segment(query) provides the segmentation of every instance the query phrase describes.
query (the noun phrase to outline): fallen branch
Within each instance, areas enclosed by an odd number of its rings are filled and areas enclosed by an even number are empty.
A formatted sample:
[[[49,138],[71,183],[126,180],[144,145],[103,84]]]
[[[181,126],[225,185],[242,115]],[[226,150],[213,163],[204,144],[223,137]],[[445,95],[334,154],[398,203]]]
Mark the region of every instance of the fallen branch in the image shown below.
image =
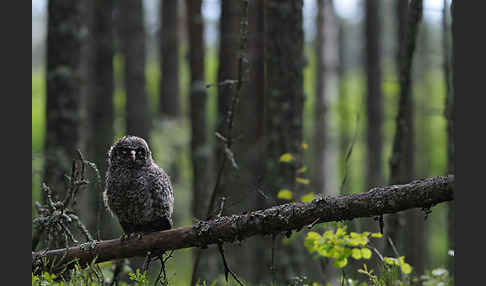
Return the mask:
[[[334,221],[340,221],[363,217],[369,217],[393,213],[413,208],[420,208],[427,210],[439,203],[453,200],[454,176],[450,175],[417,180],[407,184],[373,188],[369,192],[336,197],[328,197],[316,199],[308,203],[294,203],[281,205],[240,215],[226,216],[207,221],[199,221],[193,225],[144,235],[141,239],[131,239],[123,241],[117,239],[87,243],[76,247],[46,251],[32,252],[32,258],[33,268],[40,265],[41,260],[48,263],[55,261],[57,265],[63,265],[76,259],[82,265],[88,264],[97,256],[96,263],[111,260],[145,255],[150,249],[172,250],[193,247],[200,247],[204,248],[211,244],[239,241],[255,235],[268,235],[295,230],[299,231],[304,227],[315,222],[320,223]]]

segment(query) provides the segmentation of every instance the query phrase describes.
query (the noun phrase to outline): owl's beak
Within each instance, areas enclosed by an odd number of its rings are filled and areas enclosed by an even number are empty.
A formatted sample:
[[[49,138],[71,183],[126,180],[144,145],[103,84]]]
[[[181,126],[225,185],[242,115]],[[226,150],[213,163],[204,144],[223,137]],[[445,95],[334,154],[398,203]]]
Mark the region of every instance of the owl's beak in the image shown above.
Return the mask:
[[[135,150],[131,150],[130,152],[132,157],[132,160],[135,161],[136,159],[136,151]]]

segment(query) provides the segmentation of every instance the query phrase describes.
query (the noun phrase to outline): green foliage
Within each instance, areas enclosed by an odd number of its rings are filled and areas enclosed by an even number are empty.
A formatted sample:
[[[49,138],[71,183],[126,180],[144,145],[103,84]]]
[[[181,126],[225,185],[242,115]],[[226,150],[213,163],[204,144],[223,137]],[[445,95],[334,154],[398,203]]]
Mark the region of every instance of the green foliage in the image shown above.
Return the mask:
[[[404,260],[404,256],[400,256],[399,258],[395,258],[387,257],[384,258],[384,262],[389,265],[396,266],[400,267],[401,271],[406,274],[408,274],[412,271],[412,267],[407,263]]]
[[[312,191],[311,193],[306,194],[301,197],[301,201],[304,202],[311,202],[313,199],[314,201],[315,195]]]
[[[322,234],[312,231],[307,233],[304,243],[305,246],[310,253],[316,253],[316,257],[323,257],[333,259],[333,265],[339,269],[343,268],[347,265],[350,258],[357,260],[363,259],[368,260],[372,257],[372,252],[369,244],[371,239],[380,238],[382,237],[381,233],[373,233],[365,232],[359,233],[353,232],[347,233],[347,226],[338,223],[335,231],[331,230],[327,230]],[[411,273],[412,268],[409,264],[405,262],[405,258],[402,256],[398,258],[384,257],[380,276],[374,275],[374,269],[369,269],[365,263],[362,269],[358,269],[358,273],[365,275],[374,286],[397,285],[403,285],[399,280],[401,279],[400,272],[406,275]],[[353,285],[357,285],[357,281],[350,280],[348,284]],[[368,285],[361,283],[360,285]]]
[[[304,244],[307,249],[310,253],[316,253],[320,256],[330,258],[332,258],[334,266],[338,268],[344,268],[348,263],[348,259],[351,257],[356,260],[365,259],[371,259],[372,253],[370,249],[366,247],[370,240],[369,238],[370,234],[369,232],[357,233],[355,232],[347,233],[347,226],[338,226],[336,231],[329,230],[323,233],[322,235],[316,232],[308,232]]]
[[[302,177],[307,171],[307,167],[297,157],[290,153],[284,153],[279,157],[279,162],[283,164],[294,164],[294,166],[300,166],[296,171],[297,175],[295,179],[296,183],[300,184],[305,186],[310,184],[310,179]],[[277,193],[277,198],[283,200],[287,200],[291,201],[294,197],[292,190],[286,189],[282,189]],[[315,197],[315,193],[311,192],[300,197],[300,201],[305,202],[311,202]],[[300,147],[302,150],[306,150],[309,148],[308,144],[304,142],[305,143],[301,143]]]
[[[424,286],[440,286],[453,285],[453,281],[449,274],[448,270],[447,270],[443,268],[438,268],[431,271],[426,271],[424,275],[421,276],[422,284]]]
[[[283,189],[278,192],[277,197],[278,199],[287,200],[292,200],[293,195],[292,191],[291,191],[287,189]]]
[[[280,162],[287,162],[285,163],[293,161],[294,159],[293,155],[289,153],[285,153],[280,156]]]
[[[130,280],[134,281],[135,283],[134,285],[138,286],[145,285],[148,281],[147,282],[146,272],[141,273],[140,269],[137,269],[135,273],[129,273],[128,275]]]

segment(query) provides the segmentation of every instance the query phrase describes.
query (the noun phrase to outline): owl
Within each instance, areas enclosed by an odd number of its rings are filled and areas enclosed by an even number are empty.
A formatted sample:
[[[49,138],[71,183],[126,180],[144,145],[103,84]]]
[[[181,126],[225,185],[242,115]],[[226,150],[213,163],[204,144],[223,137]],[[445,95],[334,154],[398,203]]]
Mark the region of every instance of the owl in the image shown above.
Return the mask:
[[[108,153],[108,169],[106,175],[106,186],[103,196],[105,205],[112,215],[116,216],[125,234],[122,238],[123,239],[135,234],[139,236],[152,232],[170,229],[173,225],[171,217],[173,212],[173,206],[174,202],[173,191],[169,176],[153,161],[151,152],[145,140],[135,136],[125,136],[113,144]]]

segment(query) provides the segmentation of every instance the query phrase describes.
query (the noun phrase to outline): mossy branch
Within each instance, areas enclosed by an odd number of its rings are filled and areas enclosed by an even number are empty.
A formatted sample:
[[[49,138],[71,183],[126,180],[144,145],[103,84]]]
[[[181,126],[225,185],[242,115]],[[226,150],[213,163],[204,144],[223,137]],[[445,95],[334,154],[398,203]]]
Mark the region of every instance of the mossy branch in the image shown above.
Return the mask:
[[[154,248],[166,250],[172,250],[193,247],[200,247],[204,248],[209,245],[224,242],[240,241],[255,235],[272,235],[283,232],[298,231],[311,224],[335,221],[349,220],[362,217],[369,217],[398,212],[413,208],[420,208],[427,210],[437,204],[454,199],[454,175],[449,175],[417,180],[407,184],[373,188],[367,192],[343,196],[318,198],[308,203],[293,203],[276,206],[267,209],[250,212],[246,214],[226,216],[207,221],[199,221],[193,225],[144,235],[141,239],[131,239],[123,241],[117,239],[88,243],[66,249],[32,252],[32,268],[38,267],[43,260],[44,265],[52,264],[55,260],[57,265],[64,265],[76,259],[82,266],[88,264],[96,257],[96,263],[100,262],[137,256],[144,256],[146,252]]]

